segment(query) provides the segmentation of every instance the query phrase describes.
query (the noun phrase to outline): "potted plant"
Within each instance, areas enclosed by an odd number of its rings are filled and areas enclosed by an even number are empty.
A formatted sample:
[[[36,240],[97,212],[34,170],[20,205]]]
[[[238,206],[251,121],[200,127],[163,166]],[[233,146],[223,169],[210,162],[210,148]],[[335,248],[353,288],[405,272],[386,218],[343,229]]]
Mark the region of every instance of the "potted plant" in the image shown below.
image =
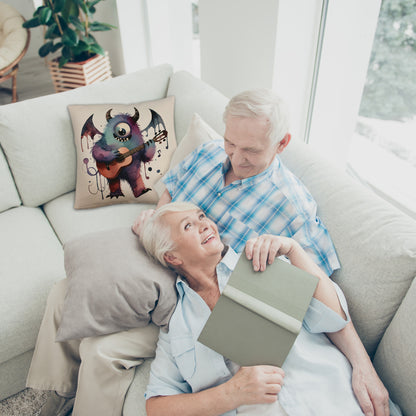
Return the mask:
[[[115,27],[110,24],[94,21],[93,17],[96,11],[96,6],[101,0],[44,0],[42,5],[35,10],[32,18],[23,24],[24,28],[45,27],[44,34],[45,43],[40,47],[39,52],[40,57],[45,57],[50,54],[60,55],[48,62],[55,88],[57,92],[85,85],[111,77],[111,70],[108,55],[98,43],[92,33],[93,32],[110,30]]]

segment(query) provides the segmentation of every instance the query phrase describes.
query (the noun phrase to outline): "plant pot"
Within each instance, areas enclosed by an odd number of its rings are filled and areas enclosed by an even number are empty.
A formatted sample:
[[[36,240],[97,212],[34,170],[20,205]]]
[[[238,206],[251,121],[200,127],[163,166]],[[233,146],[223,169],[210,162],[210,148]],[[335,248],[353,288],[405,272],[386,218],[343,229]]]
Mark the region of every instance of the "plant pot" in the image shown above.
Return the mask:
[[[48,62],[49,68],[56,93],[92,84],[112,77],[111,68],[107,51],[105,56],[100,55],[96,55],[82,62],[75,62],[66,64],[60,68],[59,65],[58,58]]]

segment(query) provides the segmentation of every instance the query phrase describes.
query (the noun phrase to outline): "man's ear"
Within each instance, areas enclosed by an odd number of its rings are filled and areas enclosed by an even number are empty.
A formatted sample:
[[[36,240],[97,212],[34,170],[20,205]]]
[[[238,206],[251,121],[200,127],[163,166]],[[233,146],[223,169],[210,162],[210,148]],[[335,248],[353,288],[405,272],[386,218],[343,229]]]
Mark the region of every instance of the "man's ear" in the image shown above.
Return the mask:
[[[166,262],[167,263],[173,266],[177,266],[182,264],[183,262],[171,252],[168,252],[164,254],[164,259]]]
[[[287,133],[282,140],[278,143],[277,148],[277,153],[281,153],[286,148],[289,143],[291,139],[291,134]]]

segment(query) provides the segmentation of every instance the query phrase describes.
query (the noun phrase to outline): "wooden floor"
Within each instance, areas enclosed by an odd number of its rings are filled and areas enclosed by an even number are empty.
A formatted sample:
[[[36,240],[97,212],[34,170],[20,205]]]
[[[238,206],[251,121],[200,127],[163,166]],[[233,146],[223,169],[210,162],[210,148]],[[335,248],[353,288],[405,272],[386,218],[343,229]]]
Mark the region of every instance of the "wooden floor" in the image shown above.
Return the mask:
[[[21,101],[36,97],[54,93],[54,90],[48,67],[46,66],[45,62],[42,58],[35,56],[37,57],[32,57],[24,58],[19,65],[19,69],[17,75],[17,87],[18,101]],[[5,82],[0,84],[0,105],[11,103],[11,94],[3,90],[4,87],[11,87],[11,79]]]

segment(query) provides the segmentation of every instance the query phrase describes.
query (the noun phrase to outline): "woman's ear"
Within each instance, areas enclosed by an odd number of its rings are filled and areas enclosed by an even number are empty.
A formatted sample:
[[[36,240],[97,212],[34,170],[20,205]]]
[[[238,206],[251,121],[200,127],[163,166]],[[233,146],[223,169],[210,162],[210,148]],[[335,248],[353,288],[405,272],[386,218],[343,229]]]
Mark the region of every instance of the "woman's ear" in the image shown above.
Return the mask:
[[[287,133],[282,140],[278,143],[277,148],[277,153],[281,153],[286,148],[289,143],[291,139],[291,135],[288,133]]]
[[[164,254],[164,259],[166,262],[167,263],[173,266],[177,266],[182,264],[183,262],[171,252],[168,252]]]

